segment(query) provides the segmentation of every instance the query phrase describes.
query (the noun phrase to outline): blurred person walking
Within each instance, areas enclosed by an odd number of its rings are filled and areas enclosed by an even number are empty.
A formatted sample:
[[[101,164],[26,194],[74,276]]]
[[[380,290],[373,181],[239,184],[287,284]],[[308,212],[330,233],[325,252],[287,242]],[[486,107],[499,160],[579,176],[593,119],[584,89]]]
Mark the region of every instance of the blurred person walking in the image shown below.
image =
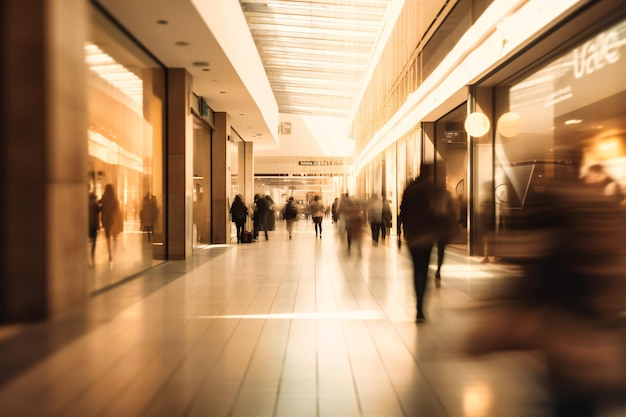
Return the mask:
[[[381,239],[384,241],[386,238],[388,231],[392,226],[392,214],[390,204],[387,199],[383,197],[382,204],[382,218],[381,235]]]
[[[286,223],[286,229],[288,233],[290,241],[292,239],[293,227],[294,224],[297,219],[298,213],[298,206],[292,195],[290,196],[282,211],[282,216]]]
[[[586,178],[579,180],[578,157],[569,176],[546,182],[534,197],[532,204],[519,211],[516,224],[520,226],[515,232],[499,234],[497,244],[492,247],[505,262],[520,266],[521,273],[499,298],[500,302],[487,309],[487,314],[469,335],[466,348],[470,354],[476,355],[509,350],[526,350],[538,352],[546,365],[549,392],[552,399],[552,409],[554,417],[596,417],[603,406],[626,398],[626,273],[624,213],[615,195],[606,195],[605,186],[596,186]]]
[[[362,241],[364,213],[362,208],[358,203],[353,200],[346,194],[344,199],[342,200],[340,208],[340,220],[343,220],[345,227],[345,231],[347,242],[347,253],[350,254],[352,246],[356,247],[358,256],[362,256]]]
[[[237,194],[232,204],[230,209],[231,221],[235,224],[236,228],[237,244],[242,243],[243,233],[245,228],[245,224],[248,216],[248,209],[245,203],[241,194]]]
[[[105,231],[105,235],[107,243],[107,247],[110,263],[112,260],[111,236],[115,240],[117,236],[123,229],[123,222],[119,205],[114,188],[112,184],[106,184],[103,195],[99,203],[101,208],[101,224]]]
[[[345,217],[342,212],[350,207],[352,203],[348,193],[343,193],[337,205],[336,217],[337,219],[337,229],[339,237],[342,239],[346,236],[346,226]]]
[[[337,215],[337,211],[339,203],[339,199],[336,197],[333,202],[331,206],[331,213],[332,221],[333,223],[337,223],[338,218]]]
[[[460,228],[459,219],[459,208],[457,203],[454,199],[449,191],[444,191],[443,200],[439,203],[445,206],[443,208],[443,215],[438,217],[439,225],[438,224],[437,245],[437,266],[435,274],[435,282],[437,287],[440,287],[441,283],[441,270],[445,255],[445,248],[453,237],[458,233]]]
[[[320,239],[322,236],[322,223],[324,215],[325,210],[324,206],[321,201],[319,196],[315,196],[312,202],[310,203],[309,208],[315,228],[316,238],[318,237],[318,232]]]
[[[266,231],[274,231],[276,227],[276,216],[275,203],[269,194],[264,196],[268,203],[268,211],[265,220]]]
[[[374,193],[371,198],[368,205],[368,220],[370,224],[371,233],[372,237],[372,241],[377,244],[379,242],[379,238],[381,230],[383,223],[383,202],[379,199],[378,195]]]
[[[439,236],[438,226],[441,215],[438,211],[444,211],[441,202],[446,191],[441,187],[437,187],[434,178],[434,164],[424,164],[421,169],[419,177],[407,186],[401,202],[399,220],[403,226],[405,239],[412,257],[414,273],[414,287],[416,298],[416,322],[425,322],[424,303],[427,286],[428,271],[432,249]]]
[[[140,216],[141,226],[142,230],[146,232],[148,241],[151,241],[154,228],[158,218],[159,211],[157,203],[157,198],[149,192],[147,192],[143,199],[142,208],[140,212]]]
[[[265,234],[265,239],[268,240],[268,234],[266,222],[266,219],[270,208],[268,200],[264,197],[258,194],[256,194],[254,198],[254,203],[255,205],[253,218],[254,224],[254,228],[253,239],[258,240],[259,231],[263,230]]]
[[[98,231],[100,228],[100,217],[101,206],[97,199],[95,192],[90,192],[88,198],[88,232],[90,247],[90,251],[89,266],[95,266],[95,253],[97,238]]]

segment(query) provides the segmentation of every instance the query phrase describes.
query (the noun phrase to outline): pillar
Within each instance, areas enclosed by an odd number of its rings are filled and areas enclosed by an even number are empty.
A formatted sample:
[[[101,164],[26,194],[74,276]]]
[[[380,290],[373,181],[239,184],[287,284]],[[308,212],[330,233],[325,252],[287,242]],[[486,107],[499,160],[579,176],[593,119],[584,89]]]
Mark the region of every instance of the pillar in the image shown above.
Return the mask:
[[[212,243],[221,244],[229,242],[230,238],[230,222],[229,218],[230,198],[230,156],[228,152],[228,136],[231,130],[230,119],[229,115],[224,112],[217,112],[215,115],[215,130],[213,133],[211,144],[211,205]]]
[[[192,76],[184,69],[168,69],[167,154],[167,259],[172,260],[182,260],[191,256],[193,251],[192,195],[193,191],[193,117],[191,111],[192,83]]]
[[[486,178],[493,179],[494,172],[493,168],[495,155],[493,117],[494,89],[490,87],[480,87],[472,86],[469,91],[468,104],[468,114],[472,112],[482,112],[492,121],[489,132],[479,139],[468,134],[468,156],[470,163],[470,167],[468,171],[468,218],[469,240],[469,253],[472,257],[485,255],[484,236],[492,231],[494,226],[489,230],[480,230],[486,223],[480,220],[479,216],[487,216],[495,220],[495,204],[493,184],[486,189],[484,184],[478,182],[480,178]],[[484,207],[486,202],[490,202],[488,208]],[[490,212],[482,213],[485,209]]]
[[[87,197],[87,95],[84,50],[88,20],[86,0],[44,1],[3,0],[0,12],[0,57],[2,64],[0,71],[0,191],[3,200],[0,209],[0,322],[21,322],[59,317],[84,304],[87,299]]]

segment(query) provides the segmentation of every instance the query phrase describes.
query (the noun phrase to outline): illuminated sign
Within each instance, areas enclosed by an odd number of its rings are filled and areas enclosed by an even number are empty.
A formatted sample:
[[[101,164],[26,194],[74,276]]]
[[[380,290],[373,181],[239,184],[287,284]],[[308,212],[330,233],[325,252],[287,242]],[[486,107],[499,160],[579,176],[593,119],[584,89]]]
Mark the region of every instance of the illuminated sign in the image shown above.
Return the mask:
[[[302,166],[334,166],[343,165],[343,161],[299,161],[299,165]]]
[[[621,44],[618,33],[614,30],[610,30],[600,34],[593,39],[587,42],[579,48],[574,48],[574,69],[575,77],[578,78],[588,75],[610,64],[613,64],[618,61],[620,57],[619,48]]]

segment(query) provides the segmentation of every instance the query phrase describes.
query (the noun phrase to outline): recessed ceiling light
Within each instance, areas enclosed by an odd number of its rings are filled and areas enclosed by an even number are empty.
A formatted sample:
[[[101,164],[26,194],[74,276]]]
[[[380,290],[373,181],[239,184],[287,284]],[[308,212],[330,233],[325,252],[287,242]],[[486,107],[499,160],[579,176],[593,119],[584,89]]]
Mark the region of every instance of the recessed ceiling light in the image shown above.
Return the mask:
[[[246,114],[242,113],[239,113],[240,116],[244,116]]]
[[[178,46],[188,46],[189,44],[189,42],[185,41],[178,41],[174,43]]]
[[[193,61],[193,66],[203,67],[207,67],[211,64],[209,62],[205,61],[195,61],[194,63]]]
[[[210,68],[203,68],[202,71],[209,72],[211,71]]]
[[[168,20],[160,19],[156,21],[156,23],[161,25],[165,25],[169,23]]]
[[[221,91],[218,93],[222,94],[226,94],[226,91]]]
[[[565,125],[571,125],[583,123],[581,119],[571,119],[564,122]]]

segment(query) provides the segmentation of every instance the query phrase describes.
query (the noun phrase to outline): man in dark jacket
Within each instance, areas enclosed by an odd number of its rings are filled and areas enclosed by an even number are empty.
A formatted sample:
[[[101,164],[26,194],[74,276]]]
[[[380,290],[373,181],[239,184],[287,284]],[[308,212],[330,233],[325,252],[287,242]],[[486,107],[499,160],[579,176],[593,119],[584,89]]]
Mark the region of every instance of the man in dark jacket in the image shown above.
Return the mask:
[[[268,241],[268,236],[266,222],[267,215],[270,209],[268,200],[256,193],[255,198],[255,208],[253,220],[254,220],[254,239],[258,239],[259,231],[262,230],[265,232],[265,237]]]
[[[412,257],[414,268],[414,285],[417,302],[417,311],[416,322],[425,322],[424,307],[424,299],[426,288],[429,264],[432,248],[437,239],[437,227],[438,221],[436,204],[441,193],[437,190],[434,179],[434,165],[425,163],[422,167],[419,177],[407,186],[402,199],[399,217],[404,229],[405,239]]]

